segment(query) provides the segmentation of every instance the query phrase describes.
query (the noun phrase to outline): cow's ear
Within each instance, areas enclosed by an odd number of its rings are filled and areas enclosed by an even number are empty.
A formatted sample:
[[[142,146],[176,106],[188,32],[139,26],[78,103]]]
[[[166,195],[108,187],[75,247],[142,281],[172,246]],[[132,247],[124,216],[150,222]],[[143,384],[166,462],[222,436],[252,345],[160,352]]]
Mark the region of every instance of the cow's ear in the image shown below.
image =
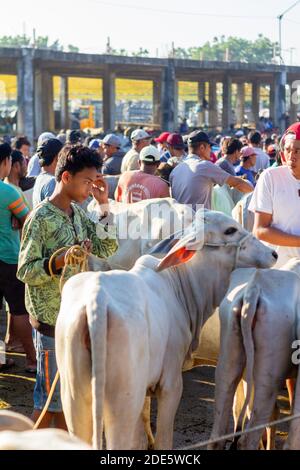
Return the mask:
[[[182,232],[178,233],[177,233],[170,235],[170,237],[166,239],[162,240],[153,246],[151,250],[150,250],[148,254],[153,255],[161,255],[169,253],[172,249],[178,242],[179,241],[181,236],[182,236]]]
[[[161,260],[156,269],[157,272],[159,272],[170,267],[176,266],[182,263],[186,262],[192,258],[196,252],[196,250],[191,250],[186,248],[188,247],[184,246],[183,246],[176,248],[176,246]]]

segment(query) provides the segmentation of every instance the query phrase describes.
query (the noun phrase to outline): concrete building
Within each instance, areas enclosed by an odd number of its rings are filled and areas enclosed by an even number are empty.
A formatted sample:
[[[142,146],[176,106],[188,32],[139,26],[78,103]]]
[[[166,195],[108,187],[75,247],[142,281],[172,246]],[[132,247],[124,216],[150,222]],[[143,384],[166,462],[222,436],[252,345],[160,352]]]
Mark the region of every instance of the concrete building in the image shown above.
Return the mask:
[[[0,74],[10,74],[17,75],[18,91],[18,115],[17,130],[32,139],[45,130],[54,129],[53,90],[53,76],[61,76],[60,103],[62,127],[68,128],[68,77],[87,77],[102,78],[103,88],[103,130],[115,129],[115,78],[153,80],[153,122],[165,130],[173,131],[177,127],[178,81],[191,81],[199,83],[199,101],[203,100],[204,84],[209,83],[209,127],[214,128],[221,124],[224,129],[228,129],[231,123],[232,103],[232,84],[237,84],[236,107],[235,111],[238,122],[243,122],[245,96],[245,83],[252,83],[252,113],[254,122],[258,122],[260,85],[270,85],[270,113],[276,126],[283,130],[286,124],[286,91],[289,87],[292,95],[296,93],[295,81],[300,80],[300,67],[230,62],[200,61],[177,59],[165,59],[72,53],[26,48],[0,48]],[[218,122],[217,101],[217,86],[222,83],[222,123]],[[294,122],[299,106],[294,102],[289,106],[290,120]]]

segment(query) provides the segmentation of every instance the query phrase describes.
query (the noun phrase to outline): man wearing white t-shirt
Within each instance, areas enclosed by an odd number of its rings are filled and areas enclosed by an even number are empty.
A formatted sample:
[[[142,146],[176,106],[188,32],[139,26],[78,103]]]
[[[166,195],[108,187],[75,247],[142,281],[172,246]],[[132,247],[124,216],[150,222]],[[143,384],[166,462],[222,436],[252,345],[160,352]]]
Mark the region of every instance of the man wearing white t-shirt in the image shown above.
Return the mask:
[[[268,169],[263,172],[258,181],[249,206],[249,210],[255,213],[253,232],[257,238],[272,245],[276,250],[279,256],[275,267],[278,268],[285,264],[288,260],[294,257],[300,258],[300,143],[300,123],[298,122],[289,127],[283,136],[280,144],[283,166]],[[286,382],[291,406],[293,401],[295,381],[294,379],[287,379]]]
[[[255,213],[254,227],[253,231],[257,238],[274,246],[279,256],[278,260],[276,264],[276,268],[280,267],[293,257],[300,257],[300,144],[300,123],[296,123],[287,130],[283,137],[282,144],[282,150],[283,166],[268,169],[263,172],[259,179],[249,206],[249,210]]]

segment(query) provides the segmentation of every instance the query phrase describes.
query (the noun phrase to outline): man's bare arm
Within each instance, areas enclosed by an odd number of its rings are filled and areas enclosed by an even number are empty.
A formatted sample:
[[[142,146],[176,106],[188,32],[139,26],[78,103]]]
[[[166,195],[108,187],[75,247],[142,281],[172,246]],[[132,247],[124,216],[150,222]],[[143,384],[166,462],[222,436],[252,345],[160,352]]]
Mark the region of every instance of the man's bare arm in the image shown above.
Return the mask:
[[[253,191],[254,188],[253,188],[252,184],[245,180],[239,177],[231,176],[230,175],[226,181],[226,182],[229,186],[233,187],[238,190],[244,193],[248,193]]]
[[[272,219],[272,214],[265,213],[261,212],[255,212],[255,217],[253,230],[253,234],[259,239],[275,245],[281,246],[300,247],[300,236],[292,235],[285,232],[277,228],[271,227]]]

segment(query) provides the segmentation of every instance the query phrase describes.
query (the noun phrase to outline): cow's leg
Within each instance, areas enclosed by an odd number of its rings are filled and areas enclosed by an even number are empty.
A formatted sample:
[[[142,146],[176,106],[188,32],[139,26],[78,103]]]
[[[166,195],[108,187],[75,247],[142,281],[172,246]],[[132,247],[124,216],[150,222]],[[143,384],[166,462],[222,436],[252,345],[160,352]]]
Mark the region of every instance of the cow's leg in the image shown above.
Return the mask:
[[[182,395],[182,373],[180,369],[176,372],[178,373],[173,375],[174,379],[168,377],[166,383],[161,383],[156,392],[157,400],[157,430],[154,444],[154,448],[158,450],[169,450],[173,448],[173,435],[175,415]]]
[[[77,319],[61,335],[58,327],[56,334],[56,346],[57,360],[60,373],[61,387],[61,396],[64,413],[69,432],[74,435],[80,438],[91,445],[92,443],[92,418],[91,409],[92,405],[91,388],[91,360],[88,341],[89,342],[88,330],[85,310],[77,316]],[[68,341],[64,341],[66,336],[68,336]]]
[[[133,449],[141,449],[145,450],[154,448],[154,439],[151,428],[150,412],[151,410],[151,397],[147,396],[145,399],[144,405],[140,419],[139,419],[134,433],[133,442]]]
[[[148,373],[148,351],[147,338],[145,334],[144,325],[140,326],[130,323],[130,319],[125,320],[112,312],[109,312],[106,369],[105,405],[104,410],[104,428],[107,450],[147,449],[147,437],[144,428],[142,416],[147,387]]]
[[[279,384],[275,382],[259,384],[256,381],[255,390],[255,395],[253,407],[250,420],[245,429],[250,429],[256,426],[267,423],[270,421],[272,413],[274,409],[276,399],[279,388]],[[238,443],[238,449],[257,450],[261,439],[262,431],[260,430],[245,435],[241,437]]]
[[[289,322],[283,323],[278,323],[277,329],[281,337],[271,336],[272,328],[267,316],[259,313],[257,323],[254,330],[255,357],[254,378],[254,385],[255,391],[253,404],[250,421],[248,422],[247,427],[249,429],[255,426],[268,423],[272,418],[278,392],[287,374],[290,362],[290,343],[291,334]],[[241,437],[239,441],[239,448],[253,450],[258,448],[259,442],[263,431],[255,431]]]
[[[267,427],[267,441],[266,450],[270,450],[275,449],[275,442],[276,430],[275,426],[271,426],[273,427]],[[275,406],[272,414],[271,421],[275,421],[279,419],[280,411],[276,401],[275,403]]]
[[[229,429],[230,418],[233,402],[235,392],[238,385],[241,380],[245,364],[245,355],[239,325],[239,316],[231,312],[231,317],[230,319],[227,311],[225,315],[220,314],[221,324],[221,341],[220,354],[216,370],[215,379],[215,404],[213,429],[211,435],[211,439],[217,438],[227,433]],[[226,443],[223,441],[208,446],[209,449],[222,449]]]
[[[288,438],[283,449],[288,450],[300,450],[300,418],[298,417],[291,421],[289,431]],[[298,373],[296,384],[296,390],[293,407],[292,414],[296,415],[300,415],[300,367]],[[300,330],[298,338],[300,339]]]
[[[284,449],[288,450],[300,450],[300,416],[291,421],[289,431],[288,438],[285,444]],[[295,352],[295,356],[296,357],[292,356],[292,360],[294,361],[294,365],[298,364],[298,369],[296,383],[295,394],[292,413],[294,415],[300,415],[300,377],[299,354],[299,346]],[[300,339],[300,307],[298,302],[298,308],[297,319],[298,323],[297,332],[297,336],[298,342]]]

